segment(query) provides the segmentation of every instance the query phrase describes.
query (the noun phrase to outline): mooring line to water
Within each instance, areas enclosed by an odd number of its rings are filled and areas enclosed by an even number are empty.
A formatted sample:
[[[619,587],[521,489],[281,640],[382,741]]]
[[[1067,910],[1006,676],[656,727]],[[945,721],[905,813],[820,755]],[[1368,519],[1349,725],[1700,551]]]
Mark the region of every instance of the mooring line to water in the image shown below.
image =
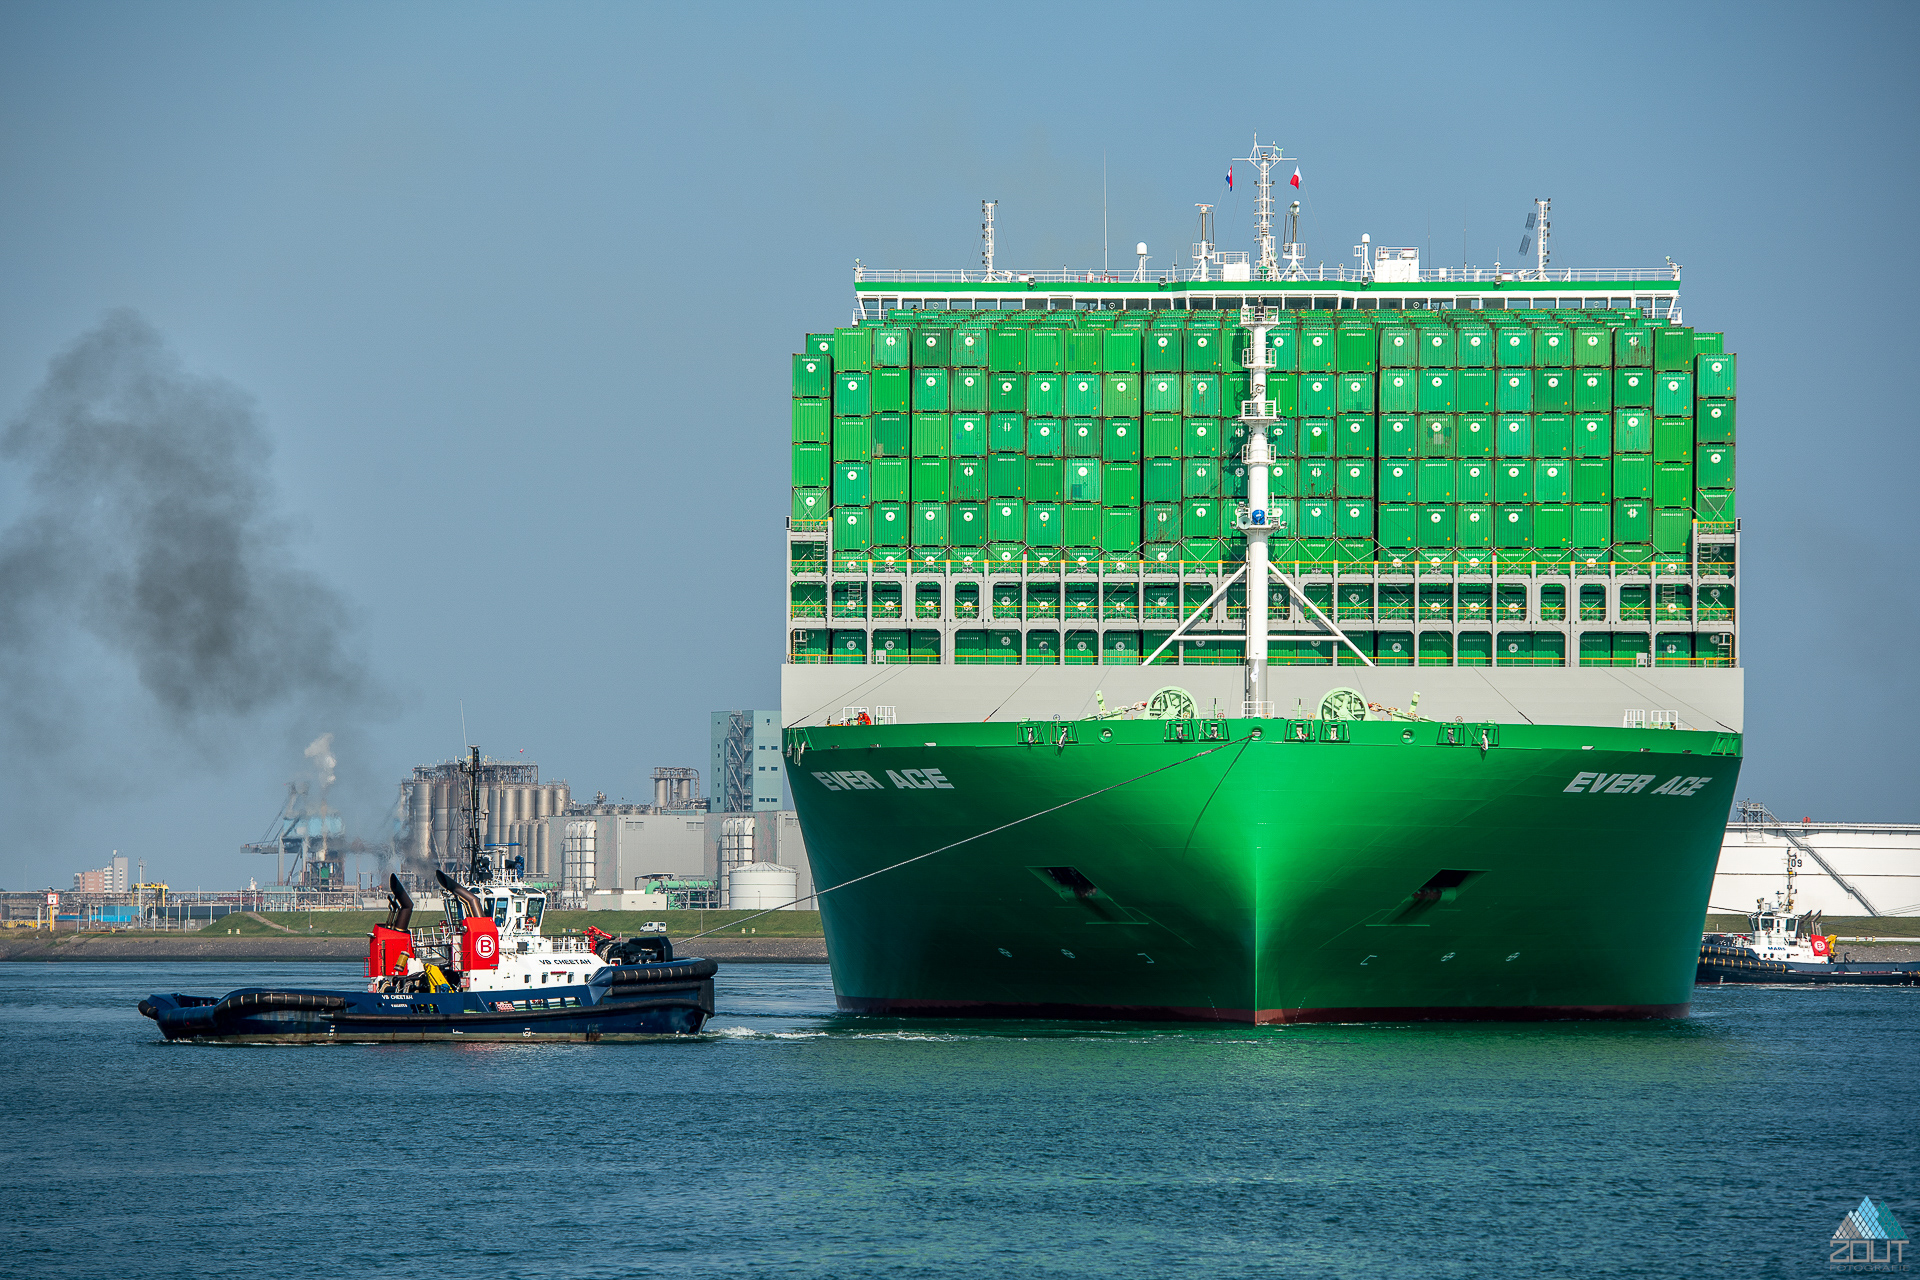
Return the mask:
[[[1234,744],[1226,742],[1191,756],[1163,765],[1131,778],[1103,787],[985,831],[979,832],[946,845],[862,875],[722,926],[689,936],[682,941],[689,942],[739,926],[753,919],[785,909],[875,877],[1058,811],[1218,752]]]

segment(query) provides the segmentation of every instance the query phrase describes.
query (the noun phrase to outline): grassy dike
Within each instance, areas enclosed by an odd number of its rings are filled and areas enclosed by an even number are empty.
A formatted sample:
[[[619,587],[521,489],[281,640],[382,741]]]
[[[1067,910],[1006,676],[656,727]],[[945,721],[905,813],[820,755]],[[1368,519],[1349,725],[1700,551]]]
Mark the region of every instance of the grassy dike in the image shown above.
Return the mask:
[[[582,932],[590,925],[618,937],[638,933],[643,922],[664,921],[670,937],[679,938],[718,929],[728,937],[822,938],[819,912],[779,911],[755,917],[752,911],[669,911],[661,912],[549,911],[543,922],[543,933]],[[213,922],[198,932],[204,936],[279,937],[364,936],[388,918],[385,912],[349,911],[320,911],[287,913],[259,913],[259,918],[239,913]],[[439,912],[416,912],[411,923],[417,928],[438,925],[444,917]]]

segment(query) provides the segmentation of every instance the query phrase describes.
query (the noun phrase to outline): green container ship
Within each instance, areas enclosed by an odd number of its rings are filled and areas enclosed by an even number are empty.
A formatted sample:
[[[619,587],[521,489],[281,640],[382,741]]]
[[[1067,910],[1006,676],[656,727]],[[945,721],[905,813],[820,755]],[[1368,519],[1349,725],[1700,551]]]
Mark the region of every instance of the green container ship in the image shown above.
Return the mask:
[[[981,271],[855,271],[856,323],[809,336],[794,362],[785,751],[843,1008],[862,1012],[1254,1021],[1677,1016],[1687,1009],[1706,904],[1741,758],[1734,355],[1681,321],[1678,269],[1554,270],[1546,201],[1528,219],[1533,262],[1527,270],[1421,269],[1416,250],[1362,245],[1357,268],[1304,268],[1294,205],[1274,236],[1277,148],[1255,148],[1257,254],[1220,252],[1204,212],[1188,267],[1126,273],[1008,273],[993,267],[990,204]]]

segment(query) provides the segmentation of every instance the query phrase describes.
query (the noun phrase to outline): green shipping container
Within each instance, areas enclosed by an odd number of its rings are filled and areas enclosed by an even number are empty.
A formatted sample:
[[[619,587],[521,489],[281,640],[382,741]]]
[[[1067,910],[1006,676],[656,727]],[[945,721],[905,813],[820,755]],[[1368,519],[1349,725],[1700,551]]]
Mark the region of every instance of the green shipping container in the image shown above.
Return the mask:
[[[1423,368],[1454,368],[1458,363],[1455,333],[1451,328],[1435,325],[1422,326],[1418,343],[1419,365]]]
[[[1138,420],[1129,418],[1112,418],[1106,422],[1102,457],[1109,461],[1139,462],[1142,456],[1142,433],[1141,424]]]
[[[908,415],[897,413],[881,413],[872,417],[872,455],[873,459],[888,458],[904,458],[910,454],[911,435]]]
[[[1301,420],[1299,450],[1301,457],[1330,457],[1337,455],[1337,435],[1334,422],[1329,418],[1309,418]]]
[[[1334,374],[1302,374],[1298,387],[1298,400],[1301,417],[1331,417],[1337,412],[1338,396],[1338,379]]]
[[[1065,455],[1071,457],[1100,457],[1104,444],[1104,426],[1098,420],[1086,418],[1068,420],[1062,429],[1065,439]]]
[[[1731,399],[1736,396],[1735,355],[1714,354],[1695,356],[1695,377],[1698,397]],[[796,390],[795,394],[803,394]]]
[[[1080,372],[1097,373],[1101,372],[1104,338],[1107,331],[1104,327],[1083,326],[1069,330],[1066,340],[1066,371],[1070,373]]]
[[[1103,502],[1109,507],[1138,506],[1142,496],[1142,463],[1103,463],[1102,470]],[[1177,493],[1178,463],[1173,463],[1175,497]],[[1148,469],[1155,464],[1148,463]]]
[[[875,330],[865,325],[834,329],[832,359],[834,370],[839,371],[865,371],[871,368],[872,335]]]
[[[1501,414],[1532,412],[1533,403],[1534,377],[1530,370],[1509,368],[1498,371],[1495,378],[1495,410]]]
[[[862,462],[835,463],[832,480],[833,504],[836,508],[845,506],[864,508],[871,500],[870,463]]]
[[[1025,502],[1018,499],[1001,499],[987,504],[987,529],[989,542],[1019,542],[1025,539]]]
[[[1735,442],[1735,402],[1728,400],[1699,400],[1696,406],[1695,430],[1698,443],[1731,444]]]
[[[1694,459],[1694,421],[1684,418],[1657,418],[1653,425],[1652,451],[1655,463],[1690,462]]]
[[[1734,447],[1729,445],[1710,444],[1699,446],[1696,452],[1696,473],[1698,486],[1703,489],[1732,489],[1735,485]]]
[[[1336,507],[1333,499],[1308,499],[1301,501],[1299,509],[1299,529],[1301,536],[1311,538],[1336,537]]]
[[[1544,413],[1533,416],[1534,456],[1568,457],[1572,455],[1573,429],[1573,419],[1570,415]]]
[[[1377,537],[1382,546],[1397,551],[1409,551],[1415,546],[1417,521],[1415,508],[1407,502],[1383,503],[1378,509],[1379,531]]]
[[[1533,382],[1532,408],[1536,412],[1570,413],[1573,409],[1572,394],[1573,374],[1566,368],[1543,368],[1534,369]]]
[[[1451,549],[1455,542],[1455,509],[1452,505],[1430,504],[1420,507],[1418,517],[1418,547],[1423,550]]]
[[[1218,374],[1202,372],[1184,374],[1184,389],[1182,411],[1185,416],[1218,417],[1222,412],[1222,379]]]
[[[1421,503],[1429,504],[1455,501],[1457,486],[1455,464],[1451,459],[1430,459],[1419,462],[1416,496]]]
[[[984,371],[989,363],[989,332],[983,329],[961,329],[954,332],[950,342],[951,361],[954,366]]]
[[[1614,532],[1616,540],[1623,543],[1643,543],[1649,541],[1651,534],[1651,504],[1648,500],[1628,498],[1615,500],[1613,516]]]
[[[1417,420],[1421,455],[1427,457],[1451,457],[1455,455],[1455,421],[1451,415],[1441,414],[1427,414]]]
[[[1024,419],[1025,450],[1030,456],[1058,458],[1063,452],[1063,424],[1059,418],[1035,417]],[[1010,447],[995,444],[994,448]],[[1016,419],[1020,415],[1005,415]]]
[[[1491,502],[1494,498],[1494,474],[1497,464],[1491,460],[1481,459],[1462,459],[1455,465],[1456,497],[1463,502]]]
[[[1693,513],[1690,507],[1676,508],[1655,507],[1652,524],[1652,543],[1655,551],[1664,554],[1679,554],[1687,551],[1691,540]]]
[[[1414,330],[1403,325],[1386,325],[1379,330],[1378,363],[1382,371],[1411,368],[1419,364],[1419,353],[1417,336]]]
[[[1197,417],[1184,419],[1183,442],[1180,455],[1188,458],[1219,457],[1223,454],[1223,441],[1220,422],[1212,418]]]
[[[1063,509],[1058,502],[1033,502],[1028,504],[1026,541],[1030,547],[1054,548],[1064,545]]]
[[[1183,336],[1179,330],[1159,329],[1148,332],[1144,345],[1144,361],[1145,371],[1151,373],[1167,372],[1178,373],[1183,367]]]
[[[1033,372],[1028,375],[1026,412],[1030,415],[1061,417],[1064,400],[1064,376],[1054,372]],[[1095,382],[1089,377],[1087,382]]]
[[[1542,367],[1571,367],[1572,333],[1566,327],[1555,324],[1541,324],[1535,328],[1535,364]]]
[[[871,376],[863,372],[843,372],[836,376],[834,382],[834,412],[836,417],[847,416],[865,416],[873,413],[873,404]]]
[[[951,453],[956,457],[980,457],[986,455],[989,435],[986,417],[978,414],[954,415],[951,420]]]
[[[955,502],[983,502],[987,497],[987,464],[984,458],[956,459],[950,465],[949,500]]]
[[[1047,502],[1058,503],[1064,499],[1065,465],[1059,458],[1041,458],[1029,457],[1026,462],[1027,472],[1024,495],[1029,502]]]
[[[1182,452],[1183,420],[1176,415],[1166,414],[1156,414],[1145,417],[1143,429],[1143,445],[1146,457],[1179,457]]]
[[[1096,502],[1070,502],[1065,508],[1065,540],[1068,547],[1098,548],[1100,541],[1102,508]]]
[[[1337,331],[1337,371],[1371,373],[1378,368],[1378,332],[1372,325],[1342,324]]]
[[[1187,500],[1182,507],[1182,536],[1188,538],[1217,538],[1221,531],[1221,512],[1219,502],[1213,498]]]
[[[1462,504],[1456,508],[1456,545],[1463,549],[1483,549],[1492,546],[1495,530],[1495,508],[1486,504]]]
[[[1026,459],[1022,454],[1006,453],[995,453],[989,457],[987,471],[988,494],[991,499],[1008,499],[1024,497],[1027,474]]]
[[[914,373],[910,369],[882,367],[872,373],[872,404],[874,413],[906,413],[910,411]]]
[[[1737,516],[1734,491],[1725,490],[1697,490],[1695,496],[1695,509],[1699,519],[1703,521],[1726,522],[1734,520]]]
[[[1417,390],[1417,407],[1423,413],[1453,413],[1456,407],[1455,371],[1448,369],[1422,369]]]
[[[952,329],[944,327],[930,325],[917,328],[913,334],[912,361],[915,368],[946,368],[955,363],[952,357]]]
[[[832,358],[834,342],[834,335],[829,332],[808,334],[803,345],[803,350],[807,354]]]
[[[1374,455],[1376,430],[1372,414],[1343,414],[1336,422],[1336,451],[1338,456],[1353,458],[1369,458]]]
[[[1057,328],[1041,328],[1037,327],[1028,331],[1025,370],[1031,374],[1046,372],[1058,375],[1065,371],[1065,332]],[[1058,377],[1053,380],[1057,387]]]
[[[1369,498],[1373,496],[1374,476],[1374,464],[1369,460],[1341,461],[1337,466],[1336,495],[1343,498]]]
[[[1417,386],[1420,374],[1410,369],[1388,369],[1379,374],[1379,409],[1386,413],[1411,413],[1417,411]]]
[[[976,502],[953,502],[949,508],[949,521],[950,541],[957,548],[963,547],[978,548],[985,545],[987,526],[987,509],[984,504]]]
[[[1065,396],[1065,412],[1068,417],[1091,416],[1102,416],[1103,380],[1099,375],[1091,373],[1075,373],[1064,376]]]
[[[1371,538],[1374,530],[1374,504],[1368,499],[1342,499],[1336,501],[1336,524],[1339,536],[1343,538]]]
[[[1101,497],[1102,463],[1089,459],[1073,459],[1066,464],[1066,500],[1072,503],[1100,503]]]
[[[1533,492],[1533,501],[1537,503],[1567,504],[1573,500],[1572,485],[1572,465],[1570,460],[1565,458],[1542,458],[1534,461]]]
[[[1571,507],[1564,503],[1541,503],[1534,508],[1533,520],[1534,528],[1534,546],[1547,551],[1564,551],[1569,547],[1572,535],[1571,522]]]
[[[1489,368],[1493,366],[1495,348],[1494,333],[1491,327],[1483,324],[1462,323],[1457,326],[1456,350],[1458,366],[1464,368]]]
[[[1613,343],[1610,331],[1603,326],[1581,325],[1573,329],[1573,364],[1577,367],[1607,367],[1613,363],[1612,352]]]
[[[796,397],[826,397],[832,394],[832,361],[810,353],[793,356],[792,395]]]
[[[951,463],[947,459],[935,457],[923,457],[912,460],[910,497],[917,503],[944,503],[949,500]]]
[[[831,465],[826,444],[804,443],[792,446],[792,484],[796,487],[825,488],[829,483],[829,473]]]
[[[1492,369],[1461,369],[1456,372],[1456,391],[1455,400],[1458,413],[1489,414],[1495,411],[1498,376]]]
[[[1604,458],[1584,458],[1576,460],[1573,467],[1573,489],[1574,501],[1580,503],[1612,503],[1613,460]]]
[[[1677,416],[1692,417],[1694,406],[1693,379],[1690,372],[1672,371],[1663,371],[1656,376],[1654,391],[1654,412],[1656,416]]]
[[[1338,476],[1338,465],[1330,460],[1310,459],[1301,462],[1296,473],[1296,484],[1299,497],[1325,497],[1334,495]]]
[[[1534,364],[1535,348],[1533,331],[1530,326],[1514,324],[1501,326],[1497,331],[1495,340],[1496,356],[1496,365],[1503,368],[1528,368]]]
[[[1177,502],[1181,497],[1182,460],[1174,459],[1149,459],[1142,468],[1145,501],[1149,503]],[[1115,495],[1114,478],[1110,473],[1105,480],[1109,496],[1107,500],[1110,505],[1118,505],[1121,500]]]
[[[950,408],[956,412],[986,412],[989,407],[988,386],[992,376],[982,369],[955,369],[949,379],[950,393]]]
[[[1611,504],[1594,502],[1576,504],[1572,511],[1572,546],[1583,549],[1603,549],[1611,543]]]
[[[988,439],[990,452],[997,453],[1024,452],[1026,447],[1026,420],[1024,415],[1016,413],[994,413],[988,419]]]
[[[836,504],[832,513],[833,525],[832,541],[835,551],[863,550],[872,546],[870,512],[866,506],[840,506]]]
[[[1298,403],[1299,374],[1290,372],[1282,373],[1270,373],[1267,379],[1267,398],[1273,402],[1275,416],[1286,418],[1298,417],[1299,412]]]
[[[1531,415],[1507,414],[1499,417],[1496,424],[1497,436],[1497,456],[1504,458],[1523,458],[1533,455],[1532,419]]]
[[[1613,488],[1616,499],[1651,499],[1652,460],[1650,455],[1617,455],[1614,460]],[[1644,539],[1634,538],[1629,540],[1639,541]]]
[[[1299,496],[1299,484],[1298,471],[1300,464],[1297,460],[1290,458],[1276,458],[1269,469],[1269,494],[1275,497],[1288,497]]]
[[[911,455],[920,458],[945,458],[951,453],[951,416],[943,413],[915,413],[911,421]]]
[[[1654,331],[1654,367],[1659,371],[1691,371],[1696,355],[1692,329],[1686,326],[1666,325]]]
[[[1138,375],[1142,370],[1143,348],[1143,336],[1140,332],[1116,329],[1107,331],[1103,339],[1102,370],[1108,373],[1124,373]],[[1137,376],[1130,380],[1136,384],[1135,395],[1137,396]]]
[[[1611,415],[1581,415],[1571,419],[1572,453],[1576,456],[1584,458],[1603,458],[1611,454],[1613,432]]]
[[[875,330],[872,360],[874,370],[888,367],[907,368],[912,364],[912,337],[910,329],[895,327],[883,327]]]
[[[824,399],[797,399],[792,401],[791,437],[793,444],[806,443],[827,444],[830,438],[831,411],[830,402]]]
[[[1130,372],[1106,374],[1103,379],[1101,401],[1104,405],[1104,412],[1109,416],[1140,417],[1142,412],[1141,376]]]
[[[1614,331],[1614,365],[1624,367],[1628,366],[1651,368],[1653,352],[1652,330],[1623,327]]]
[[[987,509],[984,504],[976,502],[955,502],[949,505],[949,536],[951,544],[957,548],[978,548],[985,545],[987,526]]]
[[[1619,453],[1650,453],[1652,448],[1652,417],[1646,410],[1621,410],[1614,413],[1614,452]]]
[[[988,409],[993,412],[1026,413],[1026,375],[1019,373],[996,373],[989,376],[987,388],[988,394]]]
[[[1272,370],[1294,371],[1298,366],[1298,331],[1290,323],[1273,327],[1268,334],[1269,363]]]
[[[1301,372],[1318,372],[1331,373],[1336,369],[1334,329],[1323,326],[1302,327],[1298,346],[1299,363],[1298,367]]]
[[[1184,356],[1184,368],[1191,372],[1220,372],[1225,370],[1226,347],[1218,328],[1196,326],[1188,331]]]
[[[1147,375],[1144,381],[1143,411],[1149,414],[1179,414],[1182,410],[1182,382],[1179,374]]]
[[[1652,405],[1654,380],[1656,376],[1652,370],[1643,368],[1626,368],[1613,371],[1613,407],[1650,409]]]
[[[1184,459],[1181,465],[1182,498],[1199,497],[1213,497],[1218,495],[1220,465],[1218,459]]]
[[[945,503],[936,501],[916,501],[913,508],[913,545],[918,546],[944,546],[949,542],[948,509]]]
[[[830,508],[829,491],[825,487],[801,489],[797,488],[793,491],[792,518],[802,520],[826,519]]]
[[[869,478],[872,503],[903,503],[909,500],[911,461],[903,457],[875,459],[870,465]],[[878,535],[878,525],[876,520],[876,538]]]
[[[1574,372],[1573,408],[1576,413],[1592,413],[1609,411],[1612,407],[1612,376],[1609,370],[1582,369]]]
[[[1456,421],[1456,448],[1460,457],[1489,458],[1495,457],[1495,445],[1498,434],[1496,420],[1488,414],[1460,415]]]
[[[1510,504],[1528,503],[1533,501],[1533,477],[1534,465],[1531,461],[1523,459],[1509,459],[1497,463],[1495,473],[1495,497],[1498,502]]]
[[[1337,408],[1340,413],[1372,413],[1374,408],[1374,377],[1370,374],[1345,373],[1338,376],[1336,391]]]
[[[1533,514],[1534,508],[1530,505],[1509,504],[1497,507],[1495,513],[1495,546],[1504,550],[1516,550],[1534,546]]]
[[[1115,508],[1107,507],[1102,510],[1100,547],[1108,553],[1137,551],[1141,542],[1141,525],[1138,507]]]
[[[1380,457],[1410,458],[1417,456],[1419,435],[1416,418],[1410,414],[1393,414],[1381,416],[1378,431]]]

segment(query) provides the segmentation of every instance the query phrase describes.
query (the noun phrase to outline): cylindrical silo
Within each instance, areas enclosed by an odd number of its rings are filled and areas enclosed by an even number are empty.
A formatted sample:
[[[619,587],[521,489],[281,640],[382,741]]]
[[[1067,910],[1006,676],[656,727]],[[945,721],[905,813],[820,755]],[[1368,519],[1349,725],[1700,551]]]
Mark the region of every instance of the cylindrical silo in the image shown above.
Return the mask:
[[[726,874],[727,897],[726,908],[738,910],[793,909],[797,891],[797,869],[779,864],[751,862],[734,868]]]

